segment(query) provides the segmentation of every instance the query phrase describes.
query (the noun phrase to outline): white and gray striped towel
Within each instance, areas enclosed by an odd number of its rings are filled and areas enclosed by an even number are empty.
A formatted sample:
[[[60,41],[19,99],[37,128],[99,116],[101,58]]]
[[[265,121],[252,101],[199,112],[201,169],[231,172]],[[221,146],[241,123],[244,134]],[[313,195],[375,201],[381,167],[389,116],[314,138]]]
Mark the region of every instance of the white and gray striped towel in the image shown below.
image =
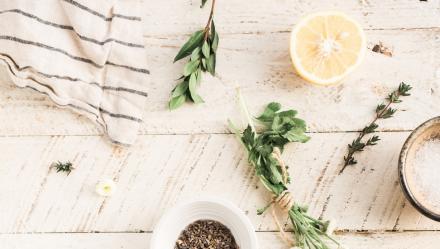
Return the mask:
[[[135,141],[142,118],[141,114],[147,95],[146,90],[149,72],[146,68],[146,56],[142,36],[142,25],[137,0],[4,0],[0,4],[0,61],[5,63],[13,81],[17,86],[30,88],[47,95],[59,106],[70,108],[87,116],[100,124],[113,142],[128,145]]]

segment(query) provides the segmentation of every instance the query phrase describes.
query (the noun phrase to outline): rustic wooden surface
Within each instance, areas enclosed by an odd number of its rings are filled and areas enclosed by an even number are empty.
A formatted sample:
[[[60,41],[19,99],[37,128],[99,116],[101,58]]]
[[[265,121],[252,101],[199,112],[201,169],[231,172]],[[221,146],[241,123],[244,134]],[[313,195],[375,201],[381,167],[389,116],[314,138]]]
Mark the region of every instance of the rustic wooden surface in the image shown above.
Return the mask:
[[[257,216],[254,211],[270,198],[261,187],[246,162],[246,156],[235,139],[228,131],[225,122],[227,118],[239,120],[234,89],[239,85],[253,113],[259,112],[268,101],[276,100],[299,111],[301,117],[308,121],[312,139],[309,143],[289,146],[284,154],[293,178],[291,188],[297,201],[310,204],[310,214],[338,220],[338,237],[351,248],[424,249],[438,248],[440,241],[440,224],[423,217],[404,198],[397,179],[397,159],[401,146],[411,130],[426,119],[440,115],[440,0],[416,1],[373,0],[327,1],[256,0],[247,2],[238,0],[218,1],[216,20],[221,39],[218,58],[217,78],[206,76],[200,91],[206,102],[199,106],[186,106],[172,113],[165,108],[169,94],[182,68],[182,63],[172,64],[172,58],[190,33],[204,24],[208,11],[198,9],[199,0],[144,2],[145,41],[150,57],[151,82],[149,102],[145,108],[145,120],[137,144],[128,149],[115,148],[109,144],[98,127],[85,118],[56,107],[46,98],[30,90],[18,89],[11,85],[2,68],[0,90],[0,166],[0,248],[76,248],[122,248],[129,249],[148,248],[149,239],[156,223],[165,210],[182,201],[195,196],[212,195],[228,199],[244,210],[256,228],[262,249],[285,248],[277,234],[277,229],[270,216]],[[378,41],[393,49],[393,56],[389,57],[369,51],[362,66],[339,86],[319,87],[308,85],[296,75],[289,61],[288,48],[289,30],[304,13],[329,9],[340,10],[356,18],[366,30],[369,50]],[[400,104],[396,117],[381,123],[381,140],[378,146],[368,149],[358,157],[359,164],[338,175],[346,145],[371,117],[374,106],[402,80],[414,86],[413,95]],[[100,178],[114,178],[119,188],[113,197],[105,199],[94,194],[94,186]],[[55,160],[71,160],[77,168],[68,176],[57,174],[48,167]]]

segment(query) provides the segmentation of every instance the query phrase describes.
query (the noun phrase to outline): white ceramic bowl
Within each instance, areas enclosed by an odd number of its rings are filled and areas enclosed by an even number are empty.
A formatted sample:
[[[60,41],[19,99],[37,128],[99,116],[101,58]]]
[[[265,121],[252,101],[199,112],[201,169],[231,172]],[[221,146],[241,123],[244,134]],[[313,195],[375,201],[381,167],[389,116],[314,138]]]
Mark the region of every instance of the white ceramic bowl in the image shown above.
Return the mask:
[[[223,224],[230,229],[240,249],[258,249],[257,240],[254,228],[249,220],[240,209],[230,202],[221,199],[207,198],[190,202],[189,202],[173,208],[162,217],[154,229],[152,238],[151,240],[150,249],[174,249],[175,243],[183,229],[188,225],[193,222],[200,219],[210,219],[215,220]]]

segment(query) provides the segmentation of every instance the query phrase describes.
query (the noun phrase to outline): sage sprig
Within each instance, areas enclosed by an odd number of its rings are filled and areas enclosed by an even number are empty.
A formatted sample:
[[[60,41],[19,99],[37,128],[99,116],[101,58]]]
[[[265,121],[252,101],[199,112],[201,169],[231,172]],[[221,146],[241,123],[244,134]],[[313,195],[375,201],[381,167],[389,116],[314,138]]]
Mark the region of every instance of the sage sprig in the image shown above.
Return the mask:
[[[372,122],[365,126],[359,134],[357,138],[353,140],[351,144],[348,144],[348,151],[346,156],[344,156],[344,165],[340,172],[341,174],[348,165],[353,165],[357,163],[357,161],[354,157],[355,153],[363,151],[367,146],[375,146],[380,139],[379,136],[375,135],[372,136],[365,141],[363,141],[364,137],[369,134],[375,133],[377,128],[379,127],[377,123],[378,119],[387,119],[393,117],[393,116],[397,110],[390,107],[392,106],[390,105],[402,102],[401,97],[410,95],[411,86],[402,82],[396,90],[389,94],[386,99],[386,103],[382,103],[378,105],[375,110],[375,117]]]
[[[305,134],[306,130],[306,125],[305,121],[296,117],[297,112],[294,110],[281,111],[281,104],[273,102],[267,105],[262,115],[256,118],[263,126],[262,132],[257,133],[250,117],[248,115],[248,124],[246,129],[242,132],[236,128],[233,123],[229,121],[230,128],[234,132],[241,142],[248,153],[248,161],[255,169],[255,171],[264,187],[271,192],[274,198],[267,206],[257,211],[259,215],[263,214],[273,203],[277,203],[281,206],[279,200],[284,199],[286,205],[282,207],[287,213],[292,225],[294,241],[289,240],[288,243],[294,242],[295,246],[305,249],[329,249],[328,242],[333,241],[336,245],[340,244],[328,235],[329,222],[314,218],[307,214],[307,207],[298,204],[294,202],[287,186],[291,180],[287,172],[286,167],[279,157],[285,145],[292,142],[306,143],[310,138]],[[244,114],[249,114],[240,94],[241,103],[244,108]],[[280,226],[280,233],[285,234]]]
[[[197,88],[200,84],[202,77],[202,73],[208,72],[215,76],[216,56],[219,40],[219,36],[216,30],[214,22],[214,9],[216,0],[212,0],[211,10],[208,21],[204,29],[196,31],[182,47],[174,59],[174,62],[178,61],[187,57],[190,57],[183,70],[183,75],[179,78],[180,82],[172,91],[169,103],[169,108],[172,110],[181,106],[184,102],[189,101],[196,103],[196,104],[205,102],[197,92]],[[206,5],[207,0],[202,0],[201,5],[201,9]]]

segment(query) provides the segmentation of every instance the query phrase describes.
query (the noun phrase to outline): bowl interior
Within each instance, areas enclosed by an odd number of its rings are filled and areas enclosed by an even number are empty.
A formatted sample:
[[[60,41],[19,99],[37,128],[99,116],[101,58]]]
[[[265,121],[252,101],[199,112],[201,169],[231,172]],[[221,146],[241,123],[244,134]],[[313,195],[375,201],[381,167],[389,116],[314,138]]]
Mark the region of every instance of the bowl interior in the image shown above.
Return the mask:
[[[178,207],[174,208],[164,216],[162,218],[154,230],[150,249],[173,249],[176,241],[184,228],[191,223],[200,219],[209,219],[217,221],[229,228],[240,248],[252,249],[256,249],[257,247],[255,232],[250,222],[240,209],[231,204],[224,201],[212,200],[201,200],[185,204]]]
[[[429,141],[440,140],[440,117],[437,117],[426,122],[414,130],[406,142],[402,150],[399,164],[400,170],[400,177],[402,186],[407,197],[414,207],[415,207],[425,215],[433,219],[438,220],[440,219],[440,203],[436,203],[428,197],[431,190],[421,187],[424,179],[418,176],[418,170],[420,170],[417,166],[417,152]],[[439,166],[435,173],[436,174],[440,174],[440,162],[437,162]],[[437,189],[432,189],[432,191],[440,191]]]

